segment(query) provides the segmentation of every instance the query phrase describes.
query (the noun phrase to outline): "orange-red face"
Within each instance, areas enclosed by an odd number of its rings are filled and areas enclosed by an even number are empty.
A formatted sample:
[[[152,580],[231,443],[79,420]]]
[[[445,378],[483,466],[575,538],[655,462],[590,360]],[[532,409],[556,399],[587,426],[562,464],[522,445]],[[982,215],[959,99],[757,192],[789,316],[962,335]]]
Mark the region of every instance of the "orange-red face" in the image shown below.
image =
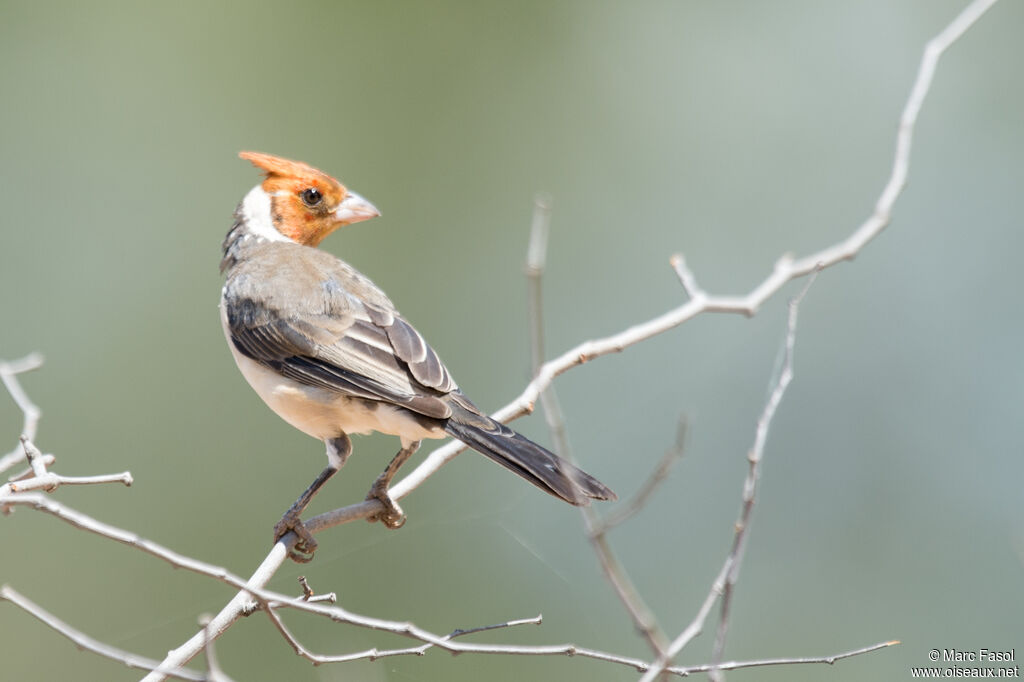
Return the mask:
[[[261,187],[270,196],[273,226],[283,235],[301,244],[315,247],[327,236],[339,227],[378,216],[380,212],[367,201],[344,186],[334,178],[306,164],[256,152],[242,152],[239,156],[266,172],[267,176]]]

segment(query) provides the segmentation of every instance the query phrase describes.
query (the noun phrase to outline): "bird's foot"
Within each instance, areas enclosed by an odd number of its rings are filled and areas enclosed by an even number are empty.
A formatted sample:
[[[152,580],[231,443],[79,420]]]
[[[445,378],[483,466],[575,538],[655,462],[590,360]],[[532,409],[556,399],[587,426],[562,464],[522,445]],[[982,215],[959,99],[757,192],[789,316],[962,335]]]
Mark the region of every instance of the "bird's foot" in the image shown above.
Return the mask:
[[[371,488],[365,500],[377,500],[384,506],[383,510],[367,519],[371,522],[381,521],[388,529],[399,529],[406,523],[406,515],[398,504],[390,495],[388,489],[388,482],[378,479]]]
[[[297,542],[288,551],[289,558],[298,563],[307,563],[311,561],[318,544],[310,532],[301,521],[299,511],[295,509],[289,509],[275,526],[273,530],[275,543],[290,532],[294,532],[298,538]]]

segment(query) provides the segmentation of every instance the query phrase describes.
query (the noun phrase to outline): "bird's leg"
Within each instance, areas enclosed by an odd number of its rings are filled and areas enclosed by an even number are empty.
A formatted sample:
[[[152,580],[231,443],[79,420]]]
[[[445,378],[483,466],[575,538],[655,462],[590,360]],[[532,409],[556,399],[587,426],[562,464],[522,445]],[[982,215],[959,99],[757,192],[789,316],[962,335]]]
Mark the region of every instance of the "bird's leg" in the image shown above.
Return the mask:
[[[293,548],[289,550],[289,557],[299,563],[306,563],[312,560],[313,554],[318,544],[309,531],[302,522],[300,516],[321,486],[338,471],[338,468],[328,465],[285,513],[273,529],[275,543],[288,533],[293,532],[297,535],[298,539]]]
[[[311,533],[303,524],[300,516],[318,491],[342,466],[352,450],[351,440],[343,434],[337,438],[325,441],[327,446],[328,465],[316,478],[285,513],[273,529],[275,543],[288,533],[293,531],[299,539],[289,551],[289,556],[294,562],[307,563],[312,560],[317,544]]]
[[[400,528],[406,521],[405,514],[397,503],[390,495],[388,489],[391,481],[399,469],[419,448],[421,441],[416,440],[407,444],[403,442],[403,447],[393,458],[384,471],[374,482],[366,498],[368,500],[375,499],[380,501],[385,508],[376,515],[367,519],[372,522],[379,520],[390,529]]]

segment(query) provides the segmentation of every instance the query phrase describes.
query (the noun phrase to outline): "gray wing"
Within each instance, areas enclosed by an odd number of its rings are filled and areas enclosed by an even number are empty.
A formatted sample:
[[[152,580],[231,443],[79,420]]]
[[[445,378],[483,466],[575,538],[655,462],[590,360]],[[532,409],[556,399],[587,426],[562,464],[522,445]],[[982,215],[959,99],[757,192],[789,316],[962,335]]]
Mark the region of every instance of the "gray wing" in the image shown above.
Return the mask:
[[[443,419],[452,415],[445,396],[458,388],[437,355],[414,328],[393,311],[352,295],[332,280],[329,286],[320,286],[316,298],[285,310],[275,304],[274,297],[253,296],[245,287],[228,287],[224,300],[231,340],[241,353],[297,382],[350,396],[396,404],[426,416]]]

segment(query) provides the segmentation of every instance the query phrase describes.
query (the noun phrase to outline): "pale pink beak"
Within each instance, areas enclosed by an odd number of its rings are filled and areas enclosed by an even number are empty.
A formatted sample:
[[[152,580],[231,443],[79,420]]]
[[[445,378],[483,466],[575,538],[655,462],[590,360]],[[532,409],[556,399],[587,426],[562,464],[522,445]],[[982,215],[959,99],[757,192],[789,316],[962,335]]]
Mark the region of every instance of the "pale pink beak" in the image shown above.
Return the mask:
[[[368,200],[353,192],[349,192],[345,199],[338,206],[334,212],[334,217],[340,222],[346,224],[350,224],[366,220],[380,215],[380,213]]]

